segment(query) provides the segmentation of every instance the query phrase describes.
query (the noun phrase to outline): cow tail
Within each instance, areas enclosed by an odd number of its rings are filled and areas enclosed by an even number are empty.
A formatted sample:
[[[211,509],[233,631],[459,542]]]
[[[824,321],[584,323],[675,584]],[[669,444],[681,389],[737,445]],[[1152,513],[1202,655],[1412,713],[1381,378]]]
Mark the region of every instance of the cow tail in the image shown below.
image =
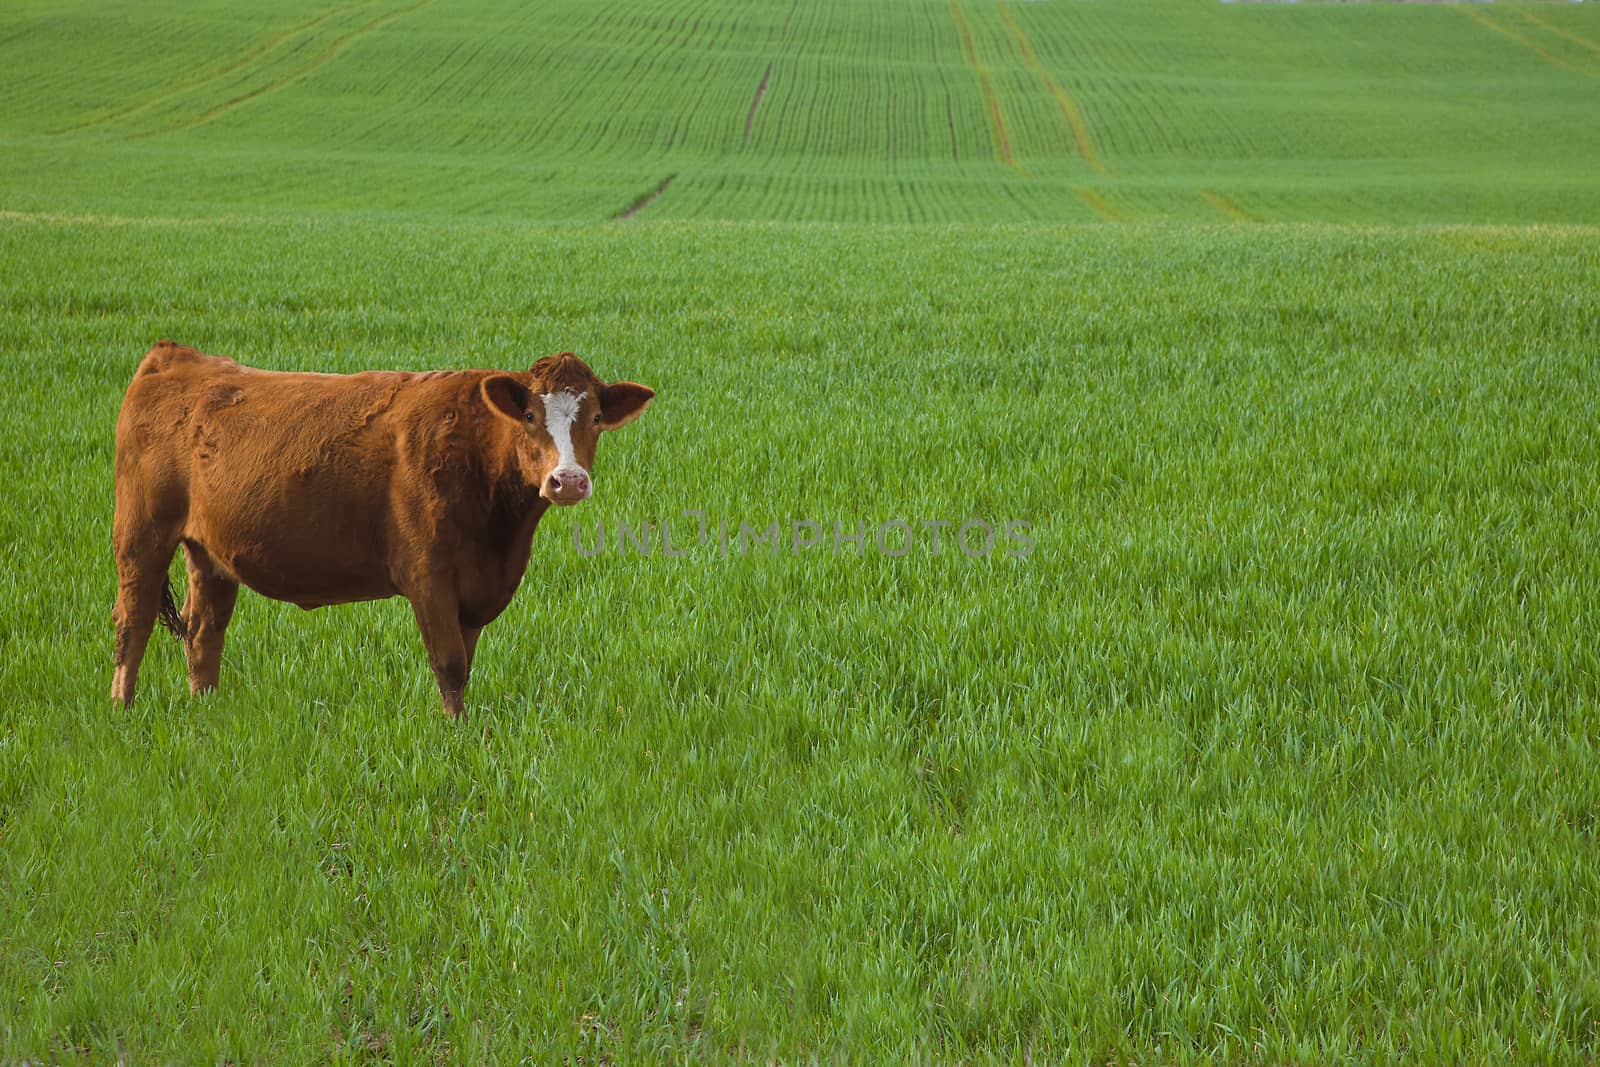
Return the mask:
[[[176,637],[181,640],[186,639],[186,627],[174,598],[170,578],[163,584],[162,599],[158,619],[162,625]]]

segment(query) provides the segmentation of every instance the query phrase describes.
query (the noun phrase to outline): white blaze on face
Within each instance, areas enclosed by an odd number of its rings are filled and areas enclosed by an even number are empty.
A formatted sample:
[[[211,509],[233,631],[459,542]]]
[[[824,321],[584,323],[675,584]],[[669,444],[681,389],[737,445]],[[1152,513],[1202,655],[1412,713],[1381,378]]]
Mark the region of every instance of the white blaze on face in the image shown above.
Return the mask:
[[[558,451],[558,463],[555,471],[565,473],[570,471],[587,473],[576,460],[572,444],[571,429],[578,416],[580,404],[587,395],[586,391],[575,394],[569,390],[558,393],[543,394],[541,398],[544,404],[546,429]]]

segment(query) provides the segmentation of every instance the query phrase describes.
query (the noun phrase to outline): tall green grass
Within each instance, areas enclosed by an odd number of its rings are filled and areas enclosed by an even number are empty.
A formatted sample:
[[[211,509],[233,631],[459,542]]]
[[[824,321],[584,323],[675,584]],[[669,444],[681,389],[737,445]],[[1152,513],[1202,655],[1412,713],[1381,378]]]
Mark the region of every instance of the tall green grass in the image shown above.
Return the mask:
[[[0,432],[0,1057],[230,1061],[737,1060],[1592,1061],[1600,1051],[1600,773],[1595,642],[1597,240],[1593,229],[913,228],[628,223],[586,228],[297,221],[105,224],[11,219],[0,224],[0,363],[10,384]],[[217,694],[189,698],[176,645],[153,641],[135,710],[108,707],[111,422],[136,358],[160,335],[271,368],[519,366],[561,348],[661,391],[645,418],[603,441],[592,502],[546,519],[519,598],[484,639],[464,727],[443,721],[410,616],[400,601],[306,612],[244,595]],[[572,533],[677,516],[686,507],[732,521],[1028,520],[1038,548],[1028,557],[816,552],[580,556]]]

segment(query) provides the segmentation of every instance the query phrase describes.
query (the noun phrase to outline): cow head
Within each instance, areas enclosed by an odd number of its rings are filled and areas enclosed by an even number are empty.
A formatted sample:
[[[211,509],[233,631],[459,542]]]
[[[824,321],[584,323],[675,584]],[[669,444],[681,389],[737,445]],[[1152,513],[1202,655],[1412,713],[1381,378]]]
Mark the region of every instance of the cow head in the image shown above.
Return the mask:
[[[592,487],[590,473],[600,432],[621,427],[638,416],[654,396],[653,389],[633,382],[602,383],[574,353],[564,353],[539,360],[525,377],[498,373],[482,380],[481,396],[495,415],[513,421],[527,437],[519,450],[531,479],[537,481],[541,497],[556,505],[572,505],[589,498]]]

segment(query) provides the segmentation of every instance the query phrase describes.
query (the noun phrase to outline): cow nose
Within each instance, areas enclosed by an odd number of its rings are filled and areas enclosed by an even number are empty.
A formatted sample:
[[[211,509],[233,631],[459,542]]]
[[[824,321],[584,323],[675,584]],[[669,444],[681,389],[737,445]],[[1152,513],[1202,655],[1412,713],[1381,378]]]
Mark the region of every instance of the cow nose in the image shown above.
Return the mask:
[[[544,494],[556,503],[575,503],[586,499],[591,491],[591,484],[587,473],[580,468],[556,469],[548,476]]]

